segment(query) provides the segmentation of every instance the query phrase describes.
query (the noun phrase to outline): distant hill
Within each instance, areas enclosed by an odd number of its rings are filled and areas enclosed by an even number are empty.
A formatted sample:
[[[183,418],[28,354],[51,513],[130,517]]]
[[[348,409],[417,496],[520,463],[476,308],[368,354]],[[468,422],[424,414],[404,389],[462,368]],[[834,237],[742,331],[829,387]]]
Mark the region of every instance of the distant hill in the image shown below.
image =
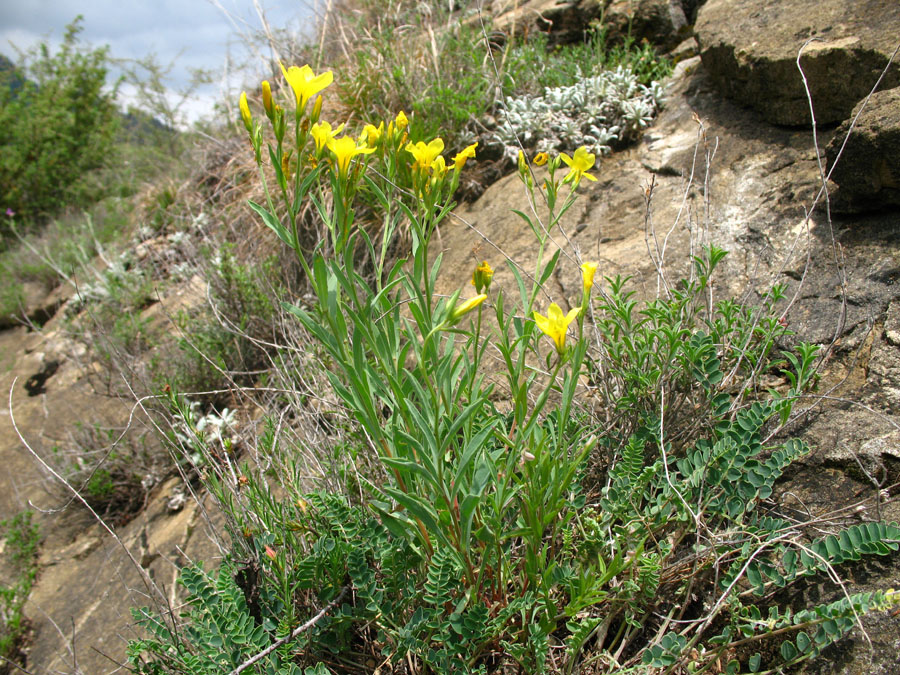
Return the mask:
[[[142,145],[159,142],[178,135],[178,131],[161,122],[156,118],[141,110],[131,107],[127,112],[121,113],[121,123],[120,132],[128,141]]]
[[[126,112],[119,113],[121,117],[120,134],[128,141],[139,144],[148,144],[160,142],[178,134],[178,131],[169,127],[144,111],[133,108],[129,108]],[[0,54],[0,90],[5,89],[11,92],[11,98],[15,98],[18,91],[23,88],[27,79],[22,76],[15,63],[4,54]]]
[[[8,89],[12,94],[13,99],[17,93],[24,86],[25,80],[18,71],[14,62],[4,55],[0,53],[0,88]]]

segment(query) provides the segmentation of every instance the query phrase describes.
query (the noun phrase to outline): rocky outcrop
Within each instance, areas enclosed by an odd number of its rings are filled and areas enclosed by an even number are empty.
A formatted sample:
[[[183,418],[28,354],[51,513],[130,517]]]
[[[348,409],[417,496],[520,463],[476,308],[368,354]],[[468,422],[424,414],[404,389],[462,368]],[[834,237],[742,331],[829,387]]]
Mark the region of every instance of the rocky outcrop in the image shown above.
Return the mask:
[[[615,0],[607,3],[603,12],[603,23],[609,32],[607,37],[618,42],[629,36],[638,41],[645,40],[663,50],[668,51],[678,45],[684,38],[688,37],[690,31],[684,6],[681,0],[641,0],[637,3],[627,0]]]
[[[828,166],[833,168],[831,178],[838,186],[833,203],[839,210],[860,211],[874,210],[900,206],[900,87],[875,93],[863,108],[862,102],[855,107],[850,118],[841,124],[827,149]]]
[[[560,2],[556,0],[527,0],[523,2],[505,3],[496,16],[495,23],[500,29],[521,31],[538,30],[547,34],[551,43],[562,44],[583,41],[593,22],[599,22],[607,32],[607,38],[611,44],[619,44],[627,37],[639,41],[645,40],[667,52],[689,36],[689,25],[698,4],[695,0],[579,0],[573,2]]]
[[[756,0],[710,0],[700,8],[695,26],[704,66],[721,92],[738,103],[755,109],[770,123],[793,126],[806,125],[810,122],[809,106],[802,78],[796,64],[798,52],[804,49],[800,62],[807,79],[817,121],[821,124],[837,123],[847,118],[857,102],[869,93],[900,42],[900,4],[894,0],[782,0],[763,2]],[[885,77],[882,88],[900,86],[900,68],[895,64]]]

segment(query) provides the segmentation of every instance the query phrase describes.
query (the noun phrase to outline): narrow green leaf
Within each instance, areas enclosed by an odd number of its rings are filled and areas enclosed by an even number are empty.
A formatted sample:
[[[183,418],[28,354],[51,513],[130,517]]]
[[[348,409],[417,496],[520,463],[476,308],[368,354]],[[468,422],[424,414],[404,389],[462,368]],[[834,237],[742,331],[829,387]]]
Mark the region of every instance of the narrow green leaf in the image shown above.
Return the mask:
[[[265,225],[274,231],[279,238],[286,244],[292,248],[294,244],[291,236],[287,229],[279,222],[277,218],[264,207],[248,199],[249,206],[262,218]]]

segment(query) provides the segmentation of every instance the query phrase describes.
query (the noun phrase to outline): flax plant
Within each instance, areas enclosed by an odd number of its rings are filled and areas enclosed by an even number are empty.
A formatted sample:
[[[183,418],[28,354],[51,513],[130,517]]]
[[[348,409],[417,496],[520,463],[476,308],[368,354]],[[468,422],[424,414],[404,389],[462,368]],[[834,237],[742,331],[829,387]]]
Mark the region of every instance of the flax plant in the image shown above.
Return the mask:
[[[583,307],[575,307],[564,317],[556,304],[550,306],[551,322],[535,312],[539,290],[556,268],[558,253],[545,260],[550,232],[575,199],[577,185],[594,160],[579,151],[567,179],[555,177],[561,158],[550,159],[548,181],[536,188],[526,179],[530,200],[544,199],[551,208],[547,227],[520,212],[536,235],[537,263],[530,287],[515,268],[520,297],[514,308],[491,285],[493,270],[486,260],[472,272],[476,296],[462,300],[462,289],[445,298],[435,293],[442,257],[431,252],[432,233],[455,205],[452,199],[467,161],[476,159],[476,143],[446,160],[442,138],[410,139],[407,115],[367,123],[357,141],[321,119],[321,104],[308,111],[308,101],[332,80],[330,73],[315,75],[308,67],[283,69],[296,97],[294,143],[285,143],[284,112],[264,100],[274,140],[267,148],[286,218],[282,221],[270,195],[266,206],[251,204],[264,221],[295,253],[308,275],[316,299],[311,307],[287,306],[324,348],[336,367],[328,375],[339,398],[351,410],[366,440],[378,455],[390,479],[384,485],[369,484],[370,504],[393,534],[413,542],[425,561],[448,553],[464,581],[467,606],[502,604],[526,592],[537,598],[528,609],[527,623],[536,622],[549,633],[569,599],[561,599],[553,573],[562,546],[561,533],[575,514],[577,472],[594,442],[572,416],[587,346],[581,335]],[[488,344],[495,343],[504,358],[514,409],[503,415],[491,401],[492,388],[479,365]],[[311,202],[331,236],[311,250],[301,249],[299,210]],[[377,242],[355,220],[355,207],[361,191],[380,205],[384,218]],[[400,225],[409,228],[410,244],[406,257],[392,261],[387,256]],[[260,158],[258,127],[242,97],[242,118]],[[542,352],[542,333],[550,337],[557,349],[546,355],[548,373],[531,365]],[[282,167],[286,155],[299,160],[292,177]],[[567,343],[570,326],[578,333]]]

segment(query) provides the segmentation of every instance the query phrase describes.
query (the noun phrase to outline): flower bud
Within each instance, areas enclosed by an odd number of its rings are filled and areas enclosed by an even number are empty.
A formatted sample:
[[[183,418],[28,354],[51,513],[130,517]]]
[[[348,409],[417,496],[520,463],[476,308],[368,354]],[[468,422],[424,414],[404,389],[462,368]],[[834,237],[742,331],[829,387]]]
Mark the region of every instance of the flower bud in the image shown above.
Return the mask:
[[[480,294],[484,291],[488,290],[491,284],[493,275],[493,271],[491,267],[486,261],[482,261],[474,270],[471,284],[475,286],[476,292]]]
[[[273,125],[276,138],[280,144],[283,140],[286,129],[286,124],[284,110],[280,105],[275,104],[274,109],[274,116]]]
[[[284,176],[286,182],[290,182],[292,178],[291,163],[290,161],[291,157],[291,153],[287,151],[282,157],[281,164],[282,172]]]
[[[450,316],[449,322],[452,324],[459,320],[461,317],[480,306],[487,298],[486,294],[482,293],[466,301],[459,305],[455,306]]]
[[[248,132],[252,132],[252,119],[248,103],[246,92],[242,91],[239,101],[239,107],[243,123]]]
[[[590,304],[590,300],[591,290],[593,286],[595,274],[599,264],[595,262],[586,262],[581,265],[582,278],[583,284],[583,290],[581,306],[579,312],[579,318],[583,317],[587,311]]]
[[[591,291],[594,281],[595,274],[599,264],[595,262],[587,262],[581,265],[583,284],[583,289],[585,293],[589,293]]]
[[[271,120],[273,119],[274,111],[272,95],[270,84],[267,80],[263,80],[261,85],[263,106],[267,117]]]
[[[529,190],[529,191],[533,189],[533,183],[531,174],[526,157],[523,151],[519,150],[517,159],[518,171],[520,178],[525,184]]]
[[[310,119],[311,123],[316,123],[319,119],[321,114],[323,103],[322,95],[318,95],[315,101]]]

